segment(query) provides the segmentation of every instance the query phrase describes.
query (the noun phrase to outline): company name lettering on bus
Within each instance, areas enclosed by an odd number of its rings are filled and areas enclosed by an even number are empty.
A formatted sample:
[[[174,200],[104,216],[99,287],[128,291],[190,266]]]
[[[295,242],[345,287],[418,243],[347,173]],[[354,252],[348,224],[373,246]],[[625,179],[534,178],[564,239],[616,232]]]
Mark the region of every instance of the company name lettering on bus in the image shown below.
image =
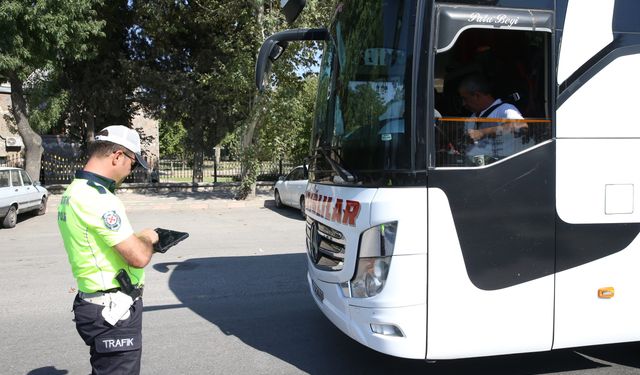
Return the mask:
[[[344,200],[338,197],[333,204],[333,197],[328,196],[324,196],[320,194],[307,191],[305,195],[307,204],[305,209],[320,216],[337,223],[341,223],[346,225],[355,226],[355,222],[360,212],[360,204],[358,201]]]
[[[517,24],[519,20],[519,17],[510,17],[504,14],[494,16],[486,14],[472,13],[467,21],[470,22],[488,23],[500,25],[507,25],[509,28]]]

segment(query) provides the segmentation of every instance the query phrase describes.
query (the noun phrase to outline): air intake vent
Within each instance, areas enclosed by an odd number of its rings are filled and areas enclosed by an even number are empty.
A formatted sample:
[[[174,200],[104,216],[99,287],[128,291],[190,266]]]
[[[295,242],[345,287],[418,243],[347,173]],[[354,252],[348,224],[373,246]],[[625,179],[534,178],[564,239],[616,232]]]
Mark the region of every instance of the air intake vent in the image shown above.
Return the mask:
[[[344,262],[345,249],[346,241],[342,233],[321,223],[310,218],[307,218],[306,232],[307,242],[307,251],[309,256],[316,268],[328,271],[338,271],[343,268]]]

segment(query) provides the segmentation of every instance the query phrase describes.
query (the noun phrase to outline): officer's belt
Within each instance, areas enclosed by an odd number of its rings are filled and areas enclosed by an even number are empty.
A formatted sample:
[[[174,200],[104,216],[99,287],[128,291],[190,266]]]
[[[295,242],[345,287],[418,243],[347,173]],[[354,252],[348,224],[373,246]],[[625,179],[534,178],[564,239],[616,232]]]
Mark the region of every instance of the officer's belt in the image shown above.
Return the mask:
[[[113,291],[107,292],[103,292],[87,293],[80,291],[78,292],[78,296],[83,300],[87,302],[99,305],[105,306],[111,302],[111,294],[117,293],[120,289],[114,289]],[[139,286],[140,293],[140,297],[142,296],[143,288]]]

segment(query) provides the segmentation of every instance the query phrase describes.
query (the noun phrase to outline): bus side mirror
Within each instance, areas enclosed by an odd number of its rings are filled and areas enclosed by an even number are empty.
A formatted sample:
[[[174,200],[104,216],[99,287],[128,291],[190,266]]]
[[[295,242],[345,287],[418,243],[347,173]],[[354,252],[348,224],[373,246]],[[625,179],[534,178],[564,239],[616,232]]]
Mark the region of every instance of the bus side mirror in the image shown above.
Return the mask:
[[[306,4],[306,0],[281,0],[281,12],[285,15],[286,21],[290,24],[296,20],[303,10]]]
[[[260,91],[264,91],[264,80],[266,75],[270,72],[273,61],[274,62],[281,57],[285,50],[288,43],[286,42],[282,42],[269,38],[263,44],[260,49],[256,66],[256,86]]]
[[[264,91],[264,83],[265,77],[270,70],[272,63],[281,57],[289,42],[294,41],[327,40],[329,35],[327,29],[292,29],[274,34],[265,40],[260,49],[256,65],[256,86],[260,92]]]

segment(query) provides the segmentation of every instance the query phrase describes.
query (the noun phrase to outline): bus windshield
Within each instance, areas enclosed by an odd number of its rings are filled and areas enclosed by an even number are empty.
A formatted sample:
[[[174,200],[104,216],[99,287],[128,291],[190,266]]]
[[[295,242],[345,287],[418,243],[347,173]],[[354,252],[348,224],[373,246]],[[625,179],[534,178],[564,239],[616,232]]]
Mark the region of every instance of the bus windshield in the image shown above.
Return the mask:
[[[319,183],[375,186],[390,185],[395,176],[411,173],[412,158],[411,147],[412,131],[410,118],[411,68],[415,11],[414,1],[355,0],[340,2],[336,8],[335,18],[330,28],[330,39],[326,44],[320,69],[317,101],[312,139],[312,158],[310,164],[310,181]]]

